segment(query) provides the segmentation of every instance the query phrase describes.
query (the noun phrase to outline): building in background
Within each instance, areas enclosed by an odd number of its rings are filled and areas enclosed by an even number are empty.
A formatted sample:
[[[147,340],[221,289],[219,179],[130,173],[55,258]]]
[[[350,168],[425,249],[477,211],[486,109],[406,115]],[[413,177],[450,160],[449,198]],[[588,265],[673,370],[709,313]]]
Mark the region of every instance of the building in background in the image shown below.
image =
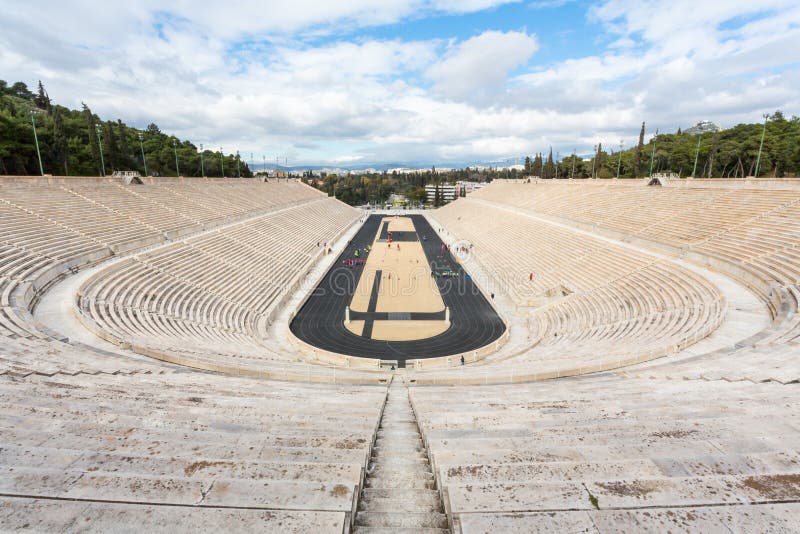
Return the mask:
[[[710,133],[715,133],[721,131],[722,129],[719,125],[713,122],[709,121],[699,121],[696,125],[685,130],[684,133],[686,133],[694,135]]]
[[[440,199],[442,204],[453,201],[456,197],[456,186],[451,184],[443,184],[437,185],[433,184],[429,184],[425,186],[427,202],[433,204],[435,200],[437,186],[439,189]]]

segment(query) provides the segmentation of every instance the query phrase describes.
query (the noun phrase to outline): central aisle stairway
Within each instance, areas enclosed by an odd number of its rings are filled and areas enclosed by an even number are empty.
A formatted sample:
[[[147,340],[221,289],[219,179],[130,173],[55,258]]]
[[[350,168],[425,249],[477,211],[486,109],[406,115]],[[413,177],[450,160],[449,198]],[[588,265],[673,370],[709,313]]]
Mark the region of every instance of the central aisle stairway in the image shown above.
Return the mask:
[[[449,533],[447,520],[439,493],[435,488],[435,482],[414,414],[412,410],[406,385],[395,378],[390,387],[388,397],[377,436],[355,520],[355,533],[383,532],[434,533]]]

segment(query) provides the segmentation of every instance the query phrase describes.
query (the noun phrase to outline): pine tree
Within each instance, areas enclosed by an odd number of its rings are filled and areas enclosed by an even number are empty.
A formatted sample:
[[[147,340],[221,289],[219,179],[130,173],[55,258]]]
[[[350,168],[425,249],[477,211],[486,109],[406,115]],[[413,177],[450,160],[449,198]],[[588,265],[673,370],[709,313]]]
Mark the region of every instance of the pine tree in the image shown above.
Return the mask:
[[[8,91],[10,94],[26,100],[33,100],[35,96],[28,88],[24,82],[15,82]]]
[[[642,155],[644,147],[645,126],[645,122],[643,122],[640,131],[638,144],[635,153],[634,170],[636,178],[642,176]]]
[[[524,171],[525,175],[531,175],[532,173],[532,161],[530,157],[531,156],[526,156],[525,159],[524,167]]]

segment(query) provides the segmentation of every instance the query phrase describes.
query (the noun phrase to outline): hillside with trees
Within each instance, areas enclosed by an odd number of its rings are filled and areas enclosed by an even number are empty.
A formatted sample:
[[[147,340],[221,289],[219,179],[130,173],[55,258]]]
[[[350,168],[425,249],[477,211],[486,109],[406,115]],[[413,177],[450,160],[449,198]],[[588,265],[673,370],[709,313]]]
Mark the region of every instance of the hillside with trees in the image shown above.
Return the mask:
[[[218,151],[204,150],[201,170],[201,156],[197,146],[190,142],[163,133],[155,123],[142,130],[130,127],[120,120],[101,120],[85,103],[80,111],[53,104],[41,82],[34,93],[25,83],[17,82],[9,86],[6,81],[0,80],[0,175],[39,175],[40,171],[34,138],[34,121],[41,154],[44,173],[55,175],[90,176],[105,174],[109,175],[118,170],[136,170],[145,176],[145,162],[149,176],[177,176],[179,167],[180,175],[192,177],[208,176],[222,176],[223,166],[225,175],[249,177],[252,173],[247,164],[234,154],[223,155]]]
[[[622,178],[649,177],[651,168],[653,173],[675,173],[682,177],[691,176],[697,160],[695,177],[728,178],[754,176],[762,137],[764,141],[758,173],[758,177],[800,177],[800,118],[794,116],[788,120],[780,110],[768,117],[765,130],[764,123],[740,124],[720,132],[697,135],[679,131],[673,134],[658,133],[645,144],[646,124],[642,124],[638,145],[619,152],[600,144],[596,147],[593,156],[586,160],[573,154],[554,163],[551,150],[550,155],[537,154],[532,158],[526,158],[525,175],[547,178],[612,178],[618,175]]]
[[[462,169],[441,174],[434,169],[405,174],[387,173],[355,173],[345,176],[327,176],[312,182],[319,188],[351,204],[385,201],[392,193],[406,194],[413,202],[424,199],[424,185],[462,180],[484,181],[531,176],[546,178],[583,178],[642,177],[654,172],[703,177],[742,177],[754,175],[763,133],[763,146],[758,175],[762,177],[800,177],[800,117],[787,118],[778,110],[763,123],[742,124],[714,133],[696,135],[683,132],[657,134],[645,142],[646,124],[642,123],[638,145],[620,151],[607,144],[598,144],[589,159],[574,154],[562,158],[551,150],[525,158],[524,169]],[[197,145],[164,133],[153,123],[143,130],[130,127],[120,120],[101,120],[85,103],[79,111],[53,104],[41,81],[33,92],[22,81],[11,84],[0,79],[0,175],[39,175],[40,171],[34,140],[34,121],[40,149],[44,174],[57,175],[93,175],[110,174],[117,170],[135,170],[145,175],[145,161],[148,175],[163,176],[188,176],[236,176],[252,177],[251,169],[238,155],[204,149],[202,159]]]

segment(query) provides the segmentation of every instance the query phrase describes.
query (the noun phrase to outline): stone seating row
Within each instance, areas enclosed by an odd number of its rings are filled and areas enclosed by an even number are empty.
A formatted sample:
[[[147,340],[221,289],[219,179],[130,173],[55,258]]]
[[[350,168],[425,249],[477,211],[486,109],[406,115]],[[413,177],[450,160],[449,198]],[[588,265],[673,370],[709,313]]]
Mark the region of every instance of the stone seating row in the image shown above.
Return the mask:
[[[792,188],[728,187],[663,187],[623,186],[612,182],[585,184],[559,182],[554,183],[524,184],[496,183],[475,195],[504,205],[515,206],[564,221],[573,221],[590,229],[608,233],[622,239],[639,239],[642,244],[686,256],[689,260],[701,263],[735,278],[750,288],[765,301],[775,321],[758,343],[780,343],[799,339],[800,333],[800,318],[797,295],[800,291],[800,192]],[[594,204],[608,206],[601,214],[591,211]]]
[[[257,182],[229,183],[224,186],[205,186],[188,184],[123,186],[115,183],[82,185],[78,184],[53,187],[48,185],[34,186],[16,186],[4,184],[0,192],[0,200],[33,214],[61,227],[71,229],[80,234],[109,246],[121,247],[127,243],[200,223],[207,223],[291,205],[296,203],[320,198],[319,192],[299,183],[267,184]]]
[[[707,239],[728,228],[747,223],[766,213],[794,205],[800,200],[800,193],[791,190],[757,189],[634,187],[614,183],[584,184],[580,181],[567,184],[563,182],[528,184],[514,184],[497,181],[490,187],[475,193],[475,197],[533,210],[538,213],[561,216],[628,233],[638,234],[680,246],[698,242]]]
[[[250,508],[243,509],[211,507],[200,505],[191,507],[83,501],[64,501],[29,498],[0,498],[0,522],[11,531],[30,529],[39,532],[67,532],[71,530],[83,530],[95,532],[158,532],[162,531],[190,533],[206,530],[250,532],[260,530],[271,532],[313,532],[339,534],[346,531],[349,526],[345,512],[296,511]]]
[[[0,183],[0,247],[2,253],[0,265],[0,326],[3,335],[42,337],[41,325],[34,324],[29,312],[40,292],[54,280],[81,267],[92,264],[127,250],[144,247],[232,220],[272,211],[323,198],[318,191],[295,181],[274,183],[228,180],[222,183],[157,182],[134,186],[125,186],[112,181],[105,182],[77,179],[57,183],[17,180]]]
[[[325,201],[325,209],[314,210],[309,204],[254,220],[143,254],[108,269],[85,285],[81,293],[81,306],[91,308],[91,317],[102,326],[107,325],[127,338],[138,335],[157,337],[162,330],[171,338],[171,332],[179,331],[184,340],[211,338],[223,343],[228,341],[243,342],[256,336],[257,321],[270,311],[279,295],[294,277],[310,264],[317,242],[329,240],[354,218],[351,210],[342,210],[337,203]],[[304,222],[285,229],[291,219]],[[162,321],[169,323],[162,326],[154,323]],[[303,227],[306,234],[298,233]]]
[[[445,504],[456,520],[472,525],[501,520],[506,529],[522,530],[533,523],[524,514],[540,511],[558,515],[581,509],[592,517],[609,509],[626,508],[653,511],[690,506],[705,507],[736,505],[766,506],[778,502],[795,502],[799,496],[800,457],[797,452],[800,431],[792,422],[798,415],[793,386],[715,381],[689,387],[685,381],[602,376],[540,383],[472,388],[467,396],[460,387],[412,387],[411,398],[438,483],[449,501]],[[793,509],[793,525],[800,524],[800,510]],[[481,514],[482,520],[473,524],[474,514]]]
[[[715,318],[707,316],[709,312],[718,310],[720,298],[712,285],[696,276],[676,279],[664,263],[651,265],[626,277],[591,291],[569,295],[559,305],[549,307],[544,314],[547,319],[541,321],[543,341],[566,343],[586,338],[586,332],[612,324],[623,329],[634,328],[627,336],[645,343],[652,339],[673,336],[683,337],[696,329],[688,324],[696,321],[701,326]],[[642,327],[652,330],[648,334]],[[593,339],[604,336],[589,336]]]
[[[660,260],[614,244],[468,199],[462,199],[437,211],[437,219],[459,238],[471,243],[473,253],[515,299],[518,305],[532,305],[535,336],[539,346],[513,357],[508,364],[530,368],[533,363],[539,366],[548,358],[556,353],[561,367],[570,357],[577,369],[585,365],[619,362],[637,354],[662,355],[700,340],[720,324],[725,312],[722,296],[712,284],[692,272],[666,260]],[[585,359],[592,353],[597,355],[594,363]],[[483,375],[489,371],[484,367],[473,372]],[[462,378],[472,372],[468,370],[458,373]]]
[[[252,527],[280,526],[274,518],[284,517],[304,529],[320,525],[341,532],[349,523],[386,396],[386,387],[306,385],[183,372],[166,375],[47,377],[33,375],[23,378],[0,375],[0,436],[0,489],[6,497],[19,496],[15,506],[0,502],[0,517],[7,528],[14,513],[37,508],[37,498],[65,504],[72,502],[102,502],[109,506],[129,504],[130,521],[139,514],[146,523],[150,505],[164,510],[161,520],[168,524],[177,520],[184,505],[221,513],[227,508],[275,512],[271,520],[254,513]],[[89,522],[102,520],[108,509],[102,507],[84,510],[82,519]],[[54,511],[28,518],[32,526],[58,520]]]
[[[296,361],[296,355],[279,353],[267,347],[268,341],[262,339],[267,324],[298,276],[307,270],[323,250],[318,244],[329,242],[357,216],[355,212],[335,201],[324,199],[292,207],[147,252],[107,268],[90,279],[79,291],[79,306],[94,331],[105,331],[115,343],[130,345],[165,358],[170,353],[196,367],[242,368],[251,371],[290,373],[309,375],[303,366],[273,365],[269,363]]]
[[[722,380],[730,382],[747,381],[756,383],[769,382],[784,384],[794,384],[800,382],[800,360],[797,356],[800,352],[800,344],[793,342],[786,342],[780,345],[761,345],[719,350],[701,357],[694,356],[672,362],[646,364],[617,371],[620,376],[631,377],[661,379],[711,381]]]
[[[567,531],[572,532],[597,532],[601,534],[623,532],[712,532],[721,530],[725,532],[793,532],[800,529],[797,518],[800,513],[800,505],[792,503],[762,505],[730,504],[723,506],[685,506],[670,508],[585,511],[509,513],[473,513],[460,515],[459,526],[462,532],[514,532],[546,533]]]

